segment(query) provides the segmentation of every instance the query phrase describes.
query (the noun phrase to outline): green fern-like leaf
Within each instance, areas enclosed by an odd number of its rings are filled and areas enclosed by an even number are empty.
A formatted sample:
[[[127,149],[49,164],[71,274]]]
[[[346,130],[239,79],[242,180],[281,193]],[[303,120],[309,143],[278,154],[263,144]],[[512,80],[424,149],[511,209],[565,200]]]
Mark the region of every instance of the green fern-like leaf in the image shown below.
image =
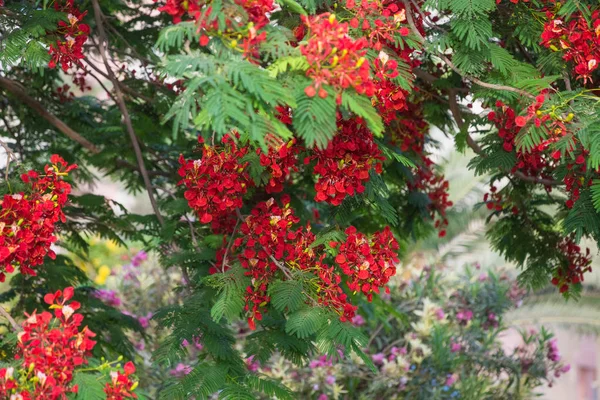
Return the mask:
[[[291,280],[287,281],[277,281],[271,284],[269,288],[269,294],[271,297],[271,303],[278,311],[283,312],[285,311],[294,312],[300,308],[305,298],[303,291],[303,285],[301,281]]]
[[[325,320],[321,308],[317,307],[306,307],[297,311],[289,316],[286,325],[286,332],[295,335],[300,338],[307,338],[318,331]]]
[[[296,116],[293,120],[293,125],[297,133],[305,142],[308,147],[314,147],[325,148],[337,131],[336,122],[336,106],[334,96],[330,93],[325,99],[318,96],[310,97],[306,96],[302,87],[296,94],[297,107],[294,111]]]

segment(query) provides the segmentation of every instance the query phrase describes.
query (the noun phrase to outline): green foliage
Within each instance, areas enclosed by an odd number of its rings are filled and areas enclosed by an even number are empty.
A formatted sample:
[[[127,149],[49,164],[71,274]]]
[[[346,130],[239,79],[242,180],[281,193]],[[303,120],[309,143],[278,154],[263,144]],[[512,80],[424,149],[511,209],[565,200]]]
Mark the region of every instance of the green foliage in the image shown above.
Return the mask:
[[[69,396],[70,398],[78,400],[103,400],[107,397],[104,391],[104,385],[110,381],[104,376],[96,374],[84,373],[81,372],[74,375],[73,382],[77,385],[79,389],[76,395]]]
[[[302,281],[277,281],[270,285],[269,289],[269,293],[273,307],[277,310],[281,312],[287,311],[293,313],[299,309],[305,299],[303,285]]]
[[[368,127],[375,137],[382,137],[382,133],[384,129],[383,121],[371,103],[371,101],[366,97],[353,92],[345,91],[342,95],[342,105],[352,112],[365,120]]]
[[[236,267],[222,274],[209,276],[206,280],[208,284],[218,289],[218,296],[211,310],[211,315],[214,321],[218,323],[224,316],[230,321],[237,319],[241,313],[244,305],[243,297],[245,290],[248,285],[249,281],[244,275],[244,269]]]
[[[325,98],[317,97],[308,97],[304,92],[304,87],[299,87],[295,94],[295,98],[298,105],[295,111],[298,113],[298,117],[293,119],[293,126],[299,137],[302,138],[309,148],[315,146],[321,148],[325,148],[337,131],[335,114],[336,112],[335,99],[331,93]]]

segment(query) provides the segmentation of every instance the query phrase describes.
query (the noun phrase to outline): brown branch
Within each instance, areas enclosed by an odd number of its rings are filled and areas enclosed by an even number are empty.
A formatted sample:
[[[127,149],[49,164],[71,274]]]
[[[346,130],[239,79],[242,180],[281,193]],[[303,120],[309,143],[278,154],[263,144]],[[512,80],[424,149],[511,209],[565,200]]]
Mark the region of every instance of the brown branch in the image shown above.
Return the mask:
[[[27,94],[23,88],[18,83],[4,77],[0,77],[0,86],[13,95],[22,102],[38,113],[42,117],[61,132],[93,153],[98,153],[101,151],[97,146],[90,142],[70,127],[60,119],[46,110],[42,104]]]
[[[121,111],[122,117],[133,146],[137,161],[148,195],[151,204],[155,214],[160,224],[164,226],[164,219],[161,214],[156,201],[150,179],[144,163],[144,159],[141,150],[137,137],[133,128],[132,122],[118,81],[111,68],[108,60],[106,48],[109,44],[106,33],[104,29],[102,18],[102,14],[98,0],[92,0],[94,14],[99,36],[99,40],[100,54],[107,70],[107,73],[112,83],[118,107]]]
[[[476,84],[483,87],[498,90],[510,91],[527,97],[531,99],[535,99],[535,96],[521,89],[515,88],[510,86],[488,83],[460,71],[447,56],[440,52],[436,54],[454,71],[458,74]],[[402,0],[405,7],[407,20],[412,31],[417,37],[417,38],[422,44],[426,43],[426,39],[421,34],[415,24],[412,13],[411,6],[408,0]],[[416,9],[421,12],[419,8]]]
[[[10,324],[16,332],[18,332],[22,330],[21,326],[17,323],[13,317],[5,310],[3,306],[0,305],[0,313]]]

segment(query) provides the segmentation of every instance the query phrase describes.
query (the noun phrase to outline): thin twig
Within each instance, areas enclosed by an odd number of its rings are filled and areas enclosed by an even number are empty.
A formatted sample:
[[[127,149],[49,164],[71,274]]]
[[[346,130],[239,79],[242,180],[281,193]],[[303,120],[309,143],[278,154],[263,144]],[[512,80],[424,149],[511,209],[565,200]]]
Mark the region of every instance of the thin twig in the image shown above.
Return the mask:
[[[153,100],[149,97],[142,94],[119,81],[119,85],[121,89],[131,95],[139,98],[147,102],[152,102]],[[84,59],[88,66],[93,69],[99,74],[108,79],[110,79],[109,75],[100,69],[91,62],[86,59]],[[109,95],[113,96],[109,92]]]
[[[93,153],[100,153],[100,150],[97,146],[90,142],[70,127],[60,119],[46,110],[42,104],[27,94],[23,88],[18,83],[4,77],[0,77],[0,86],[12,94],[21,101],[26,104],[52,125],[67,136],[89,150]]]
[[[489,83],[482,81],[479,79],[464,73],[459,70],[447,56],[440,52],[436,54],[453,70],[464,78],[469,80],[478,85],[484,87],[497,90],[501,90],[513,92],[535,100],[535,96],[523,90],[509,86]],[[415,24],[412,13],[411,6],[408,0],[402,0],[405,7],[407,20],[411,29],[421,43],[426,43],[426,39],[421,34]],[[420,10],[418,6],[416,10]]]
[[[13,317],[6,311],[4,307],[0,305],[0,314],[5,317],[16,332],[18,332],[22,330],[21,326],[17,323]]]
[[[4,141],[0,140],[0,146],[3,147],[6,152],[7,156],[7,161],[5,173],[5,181],[8,182],[9,171],[10,167],[10,163],[13,159],[15,162],[19,162],[16,156],[9,147]]]
[[[133,127],[132,123],[119,83],[110,66],[107,56],[106,48],[109,43],[103,26],[101,9],[98,0],[92,0],[94,14],[99,36],[99,41],[100,53],[107,71],[107,73],[113,85],[117,103],[121,111],[126,128],[131,140],[139,167],[148,195],[151,205],[160,224],[164,226],[164,219],[159,210],[154,194],[148,173],[144,163],[144,160],[138,140]]]

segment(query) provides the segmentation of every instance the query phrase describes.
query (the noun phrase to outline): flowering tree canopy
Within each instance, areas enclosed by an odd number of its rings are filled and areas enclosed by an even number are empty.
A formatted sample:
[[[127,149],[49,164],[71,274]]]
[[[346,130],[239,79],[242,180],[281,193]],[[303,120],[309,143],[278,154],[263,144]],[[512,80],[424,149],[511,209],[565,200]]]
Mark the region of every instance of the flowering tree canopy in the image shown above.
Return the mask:
[[[177,299],[152,312],[154,321],[168,332],[152,356],[158,365],[178,366],[199,337],[204,349],[193,369],[159,387],[163,398],[204,398],[218,392],[221,398],[294,397],[277,379],[248,368],[246,354],[265,361],[275,353],[298,364],[318,353],[328,357],[353,353],[375,374],[379,369],[365,352],[371,343],[352,322],[364,307],[381,307],[410,244],[433,233],[442,239],[452,234],[449,185],[432,157],[432,128],[454,138],[456,151],[471,155],[470,168],[489,181],[489,191],[479,204],[490,211],[488,236],[494,248],[521,268],[521,286],[536,289],[552,284],[565,297],[578,297],[586,272],[591,270],[590,252],[579,245],[584,236],[600,242],[600,104],[597,86],[600,75],[600,8],[596,0],[393,0],[378,1],[282,0],[84,0],[22,1],[0,0],[0,137],[6,160],[0,215],[0,281],[5,282],[0,299],[13,305],[14,316],[27,315],[22,325],[11,319],[9,327],[21,336],[4,350],[25,361],[0,371],[5,396],[123,398],[139,396],[132,363],[117,367],[106,359],[135,358],[131,334],[143,334],[148,321],[118,311],[116,301],[105,292],[99,293],[76,261],[89,258],[90,237],[99,236],[119,244],[137,243],[156,254],[168,274],[182,274],[176,289]],[[153,214],[138,215],[108,197],[84,192],[104,176],[121,183],[131,192],[145,191]],[[51,369],[33,350],[36,336],[50,338],[47,352],[60,352]],[[105,387],[90,383],[112,367],[116,368]],[[94,284],[102,286],[111,272],[99,269]],[[454,324],[471,318],[456,310]],[[99,389],[90,395],[76,391],[83,386]],[[74,375],[72,369],[103,357]],[[45,383],[59,389],[42,396]],[[39,313],[49,304],[55,313]],[[66,304],[75,295],[81,303]]]

